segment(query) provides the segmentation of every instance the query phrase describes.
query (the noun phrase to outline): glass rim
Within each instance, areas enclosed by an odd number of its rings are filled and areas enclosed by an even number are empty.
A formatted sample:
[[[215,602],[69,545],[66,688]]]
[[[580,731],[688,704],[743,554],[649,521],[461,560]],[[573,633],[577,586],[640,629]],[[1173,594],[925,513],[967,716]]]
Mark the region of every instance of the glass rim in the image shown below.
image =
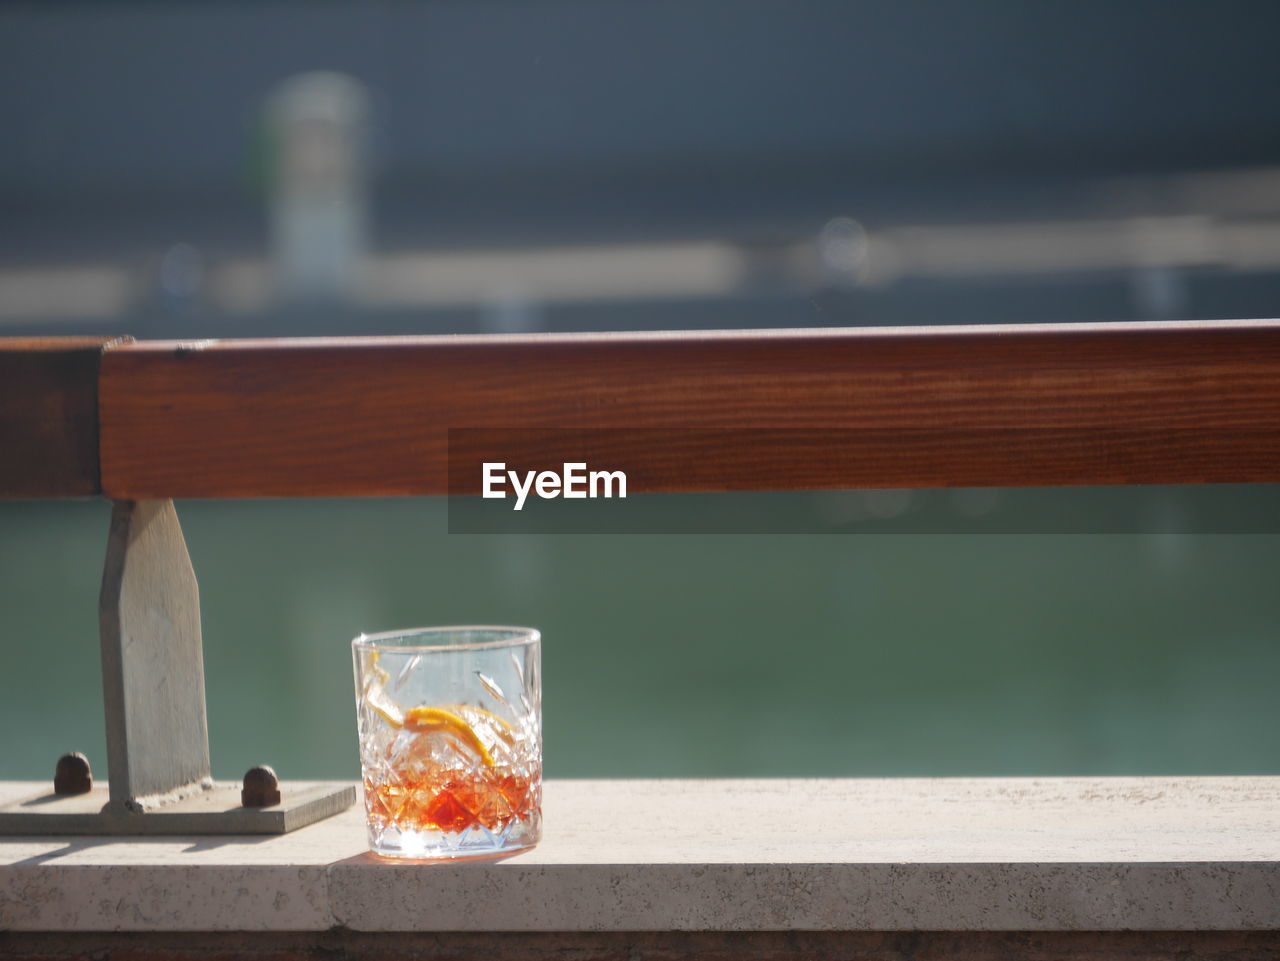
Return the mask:
[[[371,634],[362,633],[351,641],[352,649],[415,652],[421,653],[430,652],[469,651],[528,646],[541,641],[541,633],[537,628],[507,625],[452,625],[450,626],[418,627],[378,632]],[[440,644],[396,644],[386,643],[391,639],[465,632],[510,632],[513,636],[508,638],[468,643]]]

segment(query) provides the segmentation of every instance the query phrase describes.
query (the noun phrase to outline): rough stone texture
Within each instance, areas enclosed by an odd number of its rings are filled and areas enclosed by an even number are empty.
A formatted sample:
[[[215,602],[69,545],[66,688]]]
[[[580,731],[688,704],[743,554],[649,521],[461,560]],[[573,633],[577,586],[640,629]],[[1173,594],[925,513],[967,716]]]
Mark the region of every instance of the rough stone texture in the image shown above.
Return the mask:
[[[360,808],[288,835],[266,838],[0,840],[0,931],[320,931],[337,925],[353,931],[657,932],[662,931],[1238,931],[1280,929],[1280,778],[1234,778],[683,781],[557,781],[546,786],[546,839],[537,849],[502,861],[458,865],[384,862],[367,854]],[[40,785],[2,784],[0,803],[40,790]]]

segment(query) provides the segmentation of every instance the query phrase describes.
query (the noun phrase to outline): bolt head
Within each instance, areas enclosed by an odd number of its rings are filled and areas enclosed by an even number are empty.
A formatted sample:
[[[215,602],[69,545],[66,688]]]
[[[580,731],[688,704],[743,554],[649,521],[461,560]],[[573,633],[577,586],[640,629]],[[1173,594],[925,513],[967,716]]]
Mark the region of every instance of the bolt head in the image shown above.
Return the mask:
[[[242,806],[252,808],[266,807],[281,804],[281,795],[277,775],[271,767],[266,765],[259,765],[247,771],[243,779],[242,796]]]
[[[58,795],[76,795],[89,793],[92,787],[92,774],[88,759],[82,752],[72,752],[62,756],[58,761],[55,769],[54,792]]]

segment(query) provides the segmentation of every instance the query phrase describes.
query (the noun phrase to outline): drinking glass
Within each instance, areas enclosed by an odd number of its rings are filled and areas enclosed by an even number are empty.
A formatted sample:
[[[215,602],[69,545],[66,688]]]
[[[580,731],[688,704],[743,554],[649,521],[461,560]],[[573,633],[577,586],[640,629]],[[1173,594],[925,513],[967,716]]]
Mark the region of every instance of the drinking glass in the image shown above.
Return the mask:
[[[541,836],[541,739],[540,632],[529,627],[467,626],[412,629],[359,636],[352,641],[360,750],[370,849],[381,856],[422,859],[454,859],[500,855],[533,846]]]

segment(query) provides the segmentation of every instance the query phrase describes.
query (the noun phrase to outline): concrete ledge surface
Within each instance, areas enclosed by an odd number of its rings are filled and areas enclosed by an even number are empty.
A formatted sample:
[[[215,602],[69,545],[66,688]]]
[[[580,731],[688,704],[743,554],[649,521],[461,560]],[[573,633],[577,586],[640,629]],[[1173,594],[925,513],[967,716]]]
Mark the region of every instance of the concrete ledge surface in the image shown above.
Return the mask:
[[[240,961],[470,961],[685,961],[916,961],[1190,961],[1273,961],[1280,956],[1280,932],[805,932],[783,931],[729,932],[368,932],[333,929],[317,932],[80,932],[76,933],[0,932],[0,958],[27,961]]]
[[[274,837],[0,839],[0,931],[319,931],[339,927],[355,931],[1121,931],[1125,930],[1214,931],[1280,929],[1280,777],[1233,778],[939,779],[629,781],[551,781],[545,786],[545,841],[534,850],[497,862],[458,864],[387,863],[366,854],[361,807],[291,834]],[[41,784],[0,783],[0,805],[43,789]]]

